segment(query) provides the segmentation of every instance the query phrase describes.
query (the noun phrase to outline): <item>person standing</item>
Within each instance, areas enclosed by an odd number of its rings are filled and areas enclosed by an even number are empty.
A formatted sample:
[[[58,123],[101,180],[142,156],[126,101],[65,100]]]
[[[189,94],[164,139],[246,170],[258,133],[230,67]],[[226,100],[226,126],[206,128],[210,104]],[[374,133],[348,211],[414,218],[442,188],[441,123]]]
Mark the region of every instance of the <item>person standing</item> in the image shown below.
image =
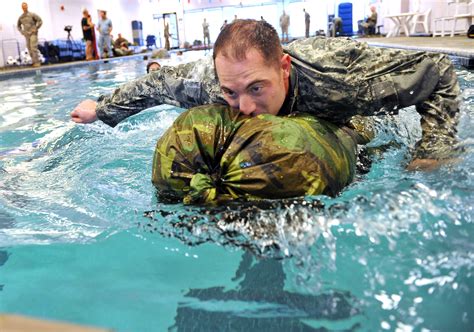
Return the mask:
[[[93,44],[94,40],[94,35],[93,37],[94,29],[94,24],[92,23],[90,15],[87,9],[83,9],[83,17],[81,23],[82,28],[83,32],[83,37],[85,41],[86,45],[86,60],[93,60],[94,58],[93,50],[94,50]]]
[[[304,10],[306,9],[303,9],[303,11],[305,14],[305,37],[307,38],[309,37],[310,23],[310,17],[309,13]]]
[[[289,40],[288,34],[288,30],[290,22],[290,18],[283,10],[283,13],[280,18],[280,25],[282,32],[282,42],[288,42]]]
[[[209,28],[209,24],[206,20],[206,18],[204,18],[202,26],[203,26],[203,36],[204,34],[203,43],[205,47],[206,45],[206,37],[207,39],[207,46],[210,46],[210,37]]]
[[[220,29],[221,30],[222,30],[226,27],[228,23],[227,24],[227,20],[224,20],[223,24]]]
[[[170,42],[169,37],[170,39],[171,35],[169,31],[169,26],[168,22],[166,22],[164,28],[165,47],[166,50],[170,50]]]
[[[331,30],[331,37],[336,37],[341,36],[343,32],[342,29],[342,19],[339,17],[335,17],[333,20]]]
[[[28,4],[23,1],[22,6],[23,14],[19,18],[17,23],[17,27],[20,33],[25,37],[26,43],[27,48],[32,60],[32,67],[39,67],[40,65],[38,50],[38,31],[42,24],[42,19],[36,14],[28,11]]]
[[[112,42],[110,34],[111,34],[113,26],[111,20],[107,16],[106,11],[102,10],[99,13],[100,17],[97,28],[99,32],[99,46],[100,56],[103,58],[112,57]]]

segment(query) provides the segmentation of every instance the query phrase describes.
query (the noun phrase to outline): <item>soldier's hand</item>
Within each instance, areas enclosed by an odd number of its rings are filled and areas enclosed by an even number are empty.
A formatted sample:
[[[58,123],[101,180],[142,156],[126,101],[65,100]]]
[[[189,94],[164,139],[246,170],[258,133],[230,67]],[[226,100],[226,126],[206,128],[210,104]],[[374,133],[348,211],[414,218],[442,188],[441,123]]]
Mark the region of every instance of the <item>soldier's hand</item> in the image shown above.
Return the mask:
[[[434,159],[413,159],[408,165],[406,170],[413,171],[419,170],[424,171],[433,171],[439,168],[444,165],[450,164],[454,164],[460,160],[456,158],[451,158],[449,159],[440,159],[442,160]]]
[[[71,120],[77,123],[91,123],[97,120],[96,107],[97,103],[93,100],[87,99],[78,104],[75,108],[71,113]]]

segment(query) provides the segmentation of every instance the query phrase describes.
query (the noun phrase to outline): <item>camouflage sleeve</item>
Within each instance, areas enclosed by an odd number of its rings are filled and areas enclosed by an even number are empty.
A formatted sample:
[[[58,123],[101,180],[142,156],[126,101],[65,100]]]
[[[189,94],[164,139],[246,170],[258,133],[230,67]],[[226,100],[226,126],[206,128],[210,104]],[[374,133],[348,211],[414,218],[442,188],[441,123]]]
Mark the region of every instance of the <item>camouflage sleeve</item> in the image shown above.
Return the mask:
[[[415,154],[415,158],[449,158],[457,148],[456,130],[459,114],[459,100],[460,90],[457,77],[454,71],[453,65],[446,55],[436,54],[431,55],[436,65],[437,70],[439,74],[439,79],[435,88],[427,99],[417,105],[417,112],[421,115],[422,139],[418,142]]]
[[[435,53],[401,51],[402,50],[389,50],[382,58],[390,57],[392,61],[384,65],[388,70],[382,69],[382,75],[372,78],[368,81],[373,101],[373,105],[382,110],[385,114],[396,113],[398,108],[415,105],[417,110],[421,117],[422,138],[417,144],[413,158],[442,159],[450,158],[456,151],[456,129],[459,112],[459,100],[460,90],[456,74],[452,64],[447,55]]]
[[[342,38],[312,38],[289,44],[287,49],[292,55],[305,64],[305,77],[311,76],[312,83],[305,85],[319,88],[313,94],[322,96],[318,102],[325,110],[319,115],[331,121],[347,119],[356,114],[367,116],[398,113],[398,109],[414,105],[421,116],[422,138],[418,144],[415,153],[415,158],[430,158],[439,159],[448,158],[456,141],[456,128],[459,111],[459,97],[460,91],[457,79],[452,63],[444,54],[371,47],[364,43]],[[341,102],[350,105],[353,111],[340,112],[342,108]],[[334,104],[339,106],[335,111],[330,109]],[[308,72],[307,64],[312,68]],[[335,85],[341,88],[335,90]]]
[[[20,21],[21,15],[19,19],[18,17],[17,26],[17,28],[19,32],[23,34],[22,24],[21,23],[21,19]]]
[[[40,16],[36,14],[34,14],[34,18],[36,27],[36,29],[39,29],[42,25],[43,24],[42,20]]]
[[[169,104],[179,107],[188,108],[204,104],[213,103],[225,104],[221,94],[220,87],[215,77],[212,59],[209,57],[203,60],[180,65],[173,67],[164,66],[159,70],[151,73],[134,81],[125,84],[116,89],[111,95],[99,97],[96,112],[99,119],[111,126],[115,126],[124,119],[138,113],[144,109],[163,104]]]

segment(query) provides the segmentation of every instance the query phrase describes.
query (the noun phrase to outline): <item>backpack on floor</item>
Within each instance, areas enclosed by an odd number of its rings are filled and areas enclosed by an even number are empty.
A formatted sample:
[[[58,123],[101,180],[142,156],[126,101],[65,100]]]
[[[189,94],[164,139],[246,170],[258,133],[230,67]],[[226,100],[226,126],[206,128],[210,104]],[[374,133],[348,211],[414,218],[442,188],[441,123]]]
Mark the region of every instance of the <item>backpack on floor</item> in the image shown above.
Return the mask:
[[[474,38],[474,25],[471,25],[468,30],[467,33],[467,37],[470,38]]]

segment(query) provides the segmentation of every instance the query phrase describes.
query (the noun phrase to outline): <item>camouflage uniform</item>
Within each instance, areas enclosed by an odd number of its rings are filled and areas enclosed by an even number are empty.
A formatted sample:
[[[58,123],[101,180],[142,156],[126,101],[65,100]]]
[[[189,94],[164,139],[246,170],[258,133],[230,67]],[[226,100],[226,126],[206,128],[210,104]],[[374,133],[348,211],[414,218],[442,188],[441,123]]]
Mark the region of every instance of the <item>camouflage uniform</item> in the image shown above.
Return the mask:
[[[39,63],[38,48],[38,30],[42,25],[42,19],[38,15],[31,12],[27,12],[22,14],[19,18],[17,22],[17,28],[20,33],[23,34],[26,40],[26,45],[29,53],[32,59],[33,64]]]
[[[367,44],[344,38],[326,38],[316,37],[293,42],[283,50],[291,56],[292,66],[290,81],[290,91],[279,114],[288,114],[296,112],[306,112],[320,117],[337,124],[345,124],[355,115],[362,115],[366,116],[397,113],[399,108],[415,105],[420,116],[423,134],[415,156],[421,158],[443,158],[448,156],[455,141],[458,107],[459,86],[452,64],[446,55],[441,54],[380,48],[369,48]],[[175,67],[162,67],[162,69],[119,88],[111,96],[101,96],[98,101],[97,110],[98,118],[109,125],[114,126],[124,119],[146,108],[166,103],[186,108],[204,104],[215,103],[225,104],[214,70],[212,59],[208,58],[201,61],[185,64]]]
[[[290,16],[285,13],[283,13],[280,18],[280,25],[282,32],[282,41],[288,41],[289,39],[288,34],[288,30],[290,23]]]
[[[244,115],[229,106],[215,105],[205,105],[188,110],[181,114],[157,143],[153,160],[152,181],[157,188],[161,199],[183,199],[184,203],[213,203],[239,198],[254,200],[268,198],[272,199],[324,194],[334,196],[344,187],[351,182],[354,176],[357,146],[360,138],[353,131],[338,127],[309,114],[299,113],[283,116],[276,116],[269,114],[262,114],[255,117]]]

